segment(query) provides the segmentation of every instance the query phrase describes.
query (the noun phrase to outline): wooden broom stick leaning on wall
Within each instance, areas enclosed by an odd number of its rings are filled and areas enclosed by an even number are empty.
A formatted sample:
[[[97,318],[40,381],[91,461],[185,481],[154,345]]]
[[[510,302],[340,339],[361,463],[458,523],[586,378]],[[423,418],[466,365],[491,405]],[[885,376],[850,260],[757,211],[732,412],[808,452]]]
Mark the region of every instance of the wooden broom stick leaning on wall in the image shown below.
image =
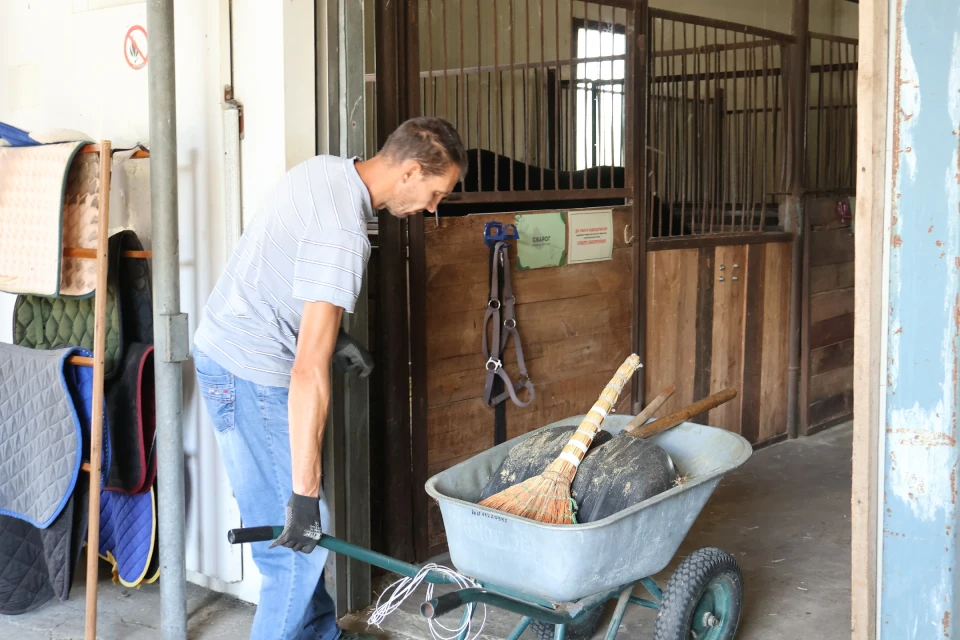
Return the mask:
[[[641,425],[624,432],[629,436],[641,438],[647,438],[667,430],[704,412],[717,407],[737,397],[737,391],[731,387],[692,404],[674,413],[659,419],[647,425]]]
[[[614,375],[557,459],[549,465],[543,473],[511,487],[482,501],[479,505],[514,515],[550,524],[575,524],[574,502],[571,496],[571,485],[580,464],[589,449],[605,418],[615,405],[623,389],[640,365],[639,357],[635,354],[629,357]]]

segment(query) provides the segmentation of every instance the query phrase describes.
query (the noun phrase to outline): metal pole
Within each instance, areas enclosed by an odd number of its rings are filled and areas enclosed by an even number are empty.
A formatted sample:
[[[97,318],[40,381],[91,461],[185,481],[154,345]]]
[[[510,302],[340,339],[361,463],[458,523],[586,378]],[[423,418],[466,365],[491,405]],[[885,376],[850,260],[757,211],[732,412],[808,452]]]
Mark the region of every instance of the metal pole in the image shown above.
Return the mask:
[[[184,503],[182,404],[182,376],[181,363],[187,356],[187,316],[180,313],[178,224],[177,151],[173,0],[147,0],[147,28],[150,35],[150,53],[148,72],[151,167],[151,195],[155,340],[155,369],[158,459],[158,507],[161,578],[161,629],[164,640],[182,639],[187,636],[185,584]]]

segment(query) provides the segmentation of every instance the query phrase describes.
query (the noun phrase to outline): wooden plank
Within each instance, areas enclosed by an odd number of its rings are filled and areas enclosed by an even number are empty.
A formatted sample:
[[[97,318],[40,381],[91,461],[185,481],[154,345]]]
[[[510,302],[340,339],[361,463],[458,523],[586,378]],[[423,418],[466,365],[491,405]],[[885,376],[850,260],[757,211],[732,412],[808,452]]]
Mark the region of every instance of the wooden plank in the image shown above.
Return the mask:
[[[612,327],[627,327],[631,326],[629,294],[618,295],[599,294],[570,299],[553,300],[517,306],[517,317],[524,343],[548,342],[585,334],[589,334]],[[482,342],[483,316],[475,311],[444,314],[434,313],[427,317],[427,357],[430,362],[457,356],[479,354]]]
[[[844,416],[852,415],[853,409],[853,389],[849,389],[825,399],[811,403],[809,411],[810,420],[810,424],[807,429],[807,433],[818,426]]]
[[[717,274],[715,263],[716,250],[712,248],[703,248],[698,251],[698,270],[695,330],[696,337],[693,394],[689,401],[710,396],[710,380],[712,361],[712,347],[714,290]],[[699,423],[708,421],[708,415],[702,414],[694,417],[691,421]],[[688,403],[678,403],[675,410]]]
[[[524,304],[603,293],[629,292],[631,284],[631,249],[616,249],[611,260],[563,267],[516,271],[515,247],[510,247],[510,254],[512,283],[519,310]],[[487,256],[482,263],[469,262],[435,265],[428,270],[427,303],[431,313],[447,313],[461,311],[476,311],[482,316],[487,306],[490,292]]]
[[[810,404],[826,399],[853,388],[853,370],[851,366],[838,369],[822,374],[815,376],[811,376],[810,383]]]
[[[787,432],[786,411],[788,390],[790,298],[792,244],[767,246],[766,256],[764,308],[764,323],[762,348],[763,356],[761,380],[760,425],[759,442],[765,442]]]
[[[440,218],[440,228],[433,223],[425,225],[426,256],[428,269],[443,264],[476,264],[478,269],[483,273],[489,261],[489,250],[483,240],[484,227],[487,222],[498,221],[504,224],[515,224],[516,213],[499,213]],[[628,208],[613,208],[614,242],[614,249],[629,247],[624,238],[624,228],[630,224],[631,214]],[[511,259],[515,265],[515,246],[511,246]],[[534,215],[539,212],[524,212],[523,215]]]
[[[810,300],[810,323],[815,324],[824,320],[852,313],[854,309],[854,289],[852,288],[839,289],[811,295]]]
[[[810,268],[810,290],[811,294],[815,294],[838,289],[849,288],[854,286],[854,262],[841,263]]]
[[[436,407],[430,407],[427,411],[427,423],[429,440],[428,453],[428,468],[439,471],[457,461],[481,452],[493,446],[494,440],[493,411],[484,404],[482,399],[475,398]],[[560,381],[540,385],[537,390],[537,400],[527,407],[521,408],[509,403],[507,407],[508,438],[512,438],[560,419],[586,413],[593,406],[609,379],[618,367],[614,365],[608,365],[605,369]],[[620,411],[625,410],[626,395],[621,398]]]
[[[852,366],[854,362],[854,340],[848,340],[811,351],[811,362],[810,367],[811,375],[819,375],[844,367]]]
[[[832,318],[811,325],[810,330],[810,349],[813,350],[837,343],[852,339],[854,336],[854,313],[844,315]]]
[[[742,276],[746,255],[746,247],[718,247],[716,255],[717,269],[721,265],[725,266],[724,282],[716,281],[714,291],[714,321],[712,341],[713,345],[711,376],[711,394],[732,386],[742,393],[743,352],[742,347],[746,281]],[[740,433],[742,394],[734,400],[710,412],[709,425]],[[741,273],[737,280],[732,279],[735,272]],[[741,266],[737,269],[733,268],[734,263]]]
[[[545,383],[580,376],[585,372],[609,367],[611,363],[623,361],[630,353],[629,324],[596,333],[586,334],[548,342],[529,343],[523,342],[524,357],[531,379],[536,387]],[[428,370],[428,406],[434,406],[482,396],[486,376],[483,359],[478,350],[475,354],[450,358],[431,362]],[[511,340],[508,344],[503,362],[508,374],[517,377],[516,354]]]
[[[854,260],[854,238],[849,229],[837,229],[814,232],[809,235],[810,249],[810,266],[813,267],[850,262]]]
[[[661,409],[664,415],[677,410],[694,400],[694,381],[697,363],[696,348],[697,296],[699,261],[699,250],[679,250],[648,255],[647,280],[647,325],[646,397],[653,398],[664,388],[672,385],[676,387],[676,393]]]
[[[690,249],[725,246],[736,246],[752,244],[782,243],[792,241],[794,234],[786,232],[746,232],[744,233],[716,234],[692,235],[669,238],[653,238],[648,241],[648,251],[655,252],[671,250]]]
[[[885,328],[886,311],[883,307],[883,290],[887,283],[883,275],[884,254],[888,239],[884,210],[892,192],[892,185],[886,179],[888,148],[898,142],[887,140],[888,92],[891,88],[889,46],[892,41],[889,20],[891,5],[881,2],[864,2],[859,8],[858,102],[861,106],[857,111],[857,184],[856,287],[858,292],[856,313],[854,427],[853,432],[851,542],[851,640],[870,640],[878,636],[877,624],[878,549],[880,541],[880,503],[879,470],[883,468],[882,456],[878,455],[881,419],[880,398],[887,392],[882,373],[885,365],[880,347],[887,338]]]
[[[838,200],[849,201],[849,198],[845,196],[839,197],[825,197],[808,199],[805,206],[811,231],[817,231],[843,228],[850,229],[850,220],[842,221],[837,212],[837,204]]]
[[[760,418],[762,383],[763,346],[765,317],[765,268],[766,264],[765,245],[753,245],[746,248],[747,256],[745,273],[740,276],[746,278],[746,286],[745,314],[742,347],[742,360],[743,364],[742,385],[739,397],[742,409],[741,418],[741,435],[752,443],[760,441]]]
[[[542,385],[538,391],[538,397],[536,402],[523,409],[510,403],[507,407],[508,438],[513,438],[560,419],[587,413],[596,401],[606,385],[623,360],[598,371],[586,373],[578,377]],[[625,391],[621,396],[617,406],[617,412],[629,411],[629,394]]]
[[[440,463],[462,456],[476,454],[494,445],[493,411],[484,404],[481,398],[472,399],[438,407],[432,407],[427,410],[428,450],[428,466]]]

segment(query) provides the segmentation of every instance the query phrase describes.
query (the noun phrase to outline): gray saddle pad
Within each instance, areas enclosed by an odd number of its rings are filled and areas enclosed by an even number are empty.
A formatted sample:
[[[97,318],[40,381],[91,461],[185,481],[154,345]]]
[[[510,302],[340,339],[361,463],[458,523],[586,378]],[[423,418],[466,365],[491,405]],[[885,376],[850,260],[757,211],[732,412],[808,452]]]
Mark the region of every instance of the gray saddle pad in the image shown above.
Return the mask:
[[[77,400],[88,397],[92,386],[92,376],[65,362],[70,354],[83,352],[78,347],[49,351],[37,350],[0,343],[0,513],[21,519],[41,529],[48,527],[63,510],[73,491],[83,455],[83,434]]]

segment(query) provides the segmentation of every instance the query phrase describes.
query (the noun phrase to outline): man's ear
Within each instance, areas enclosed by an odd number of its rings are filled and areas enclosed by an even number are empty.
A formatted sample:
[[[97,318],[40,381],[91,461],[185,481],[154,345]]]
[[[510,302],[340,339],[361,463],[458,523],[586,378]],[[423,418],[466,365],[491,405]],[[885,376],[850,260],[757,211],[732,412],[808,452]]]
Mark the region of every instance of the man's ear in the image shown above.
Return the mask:
[[[422,166],[417,160],[406,160],[403,165],[402,182],[406,183],[412,181],[414,178],[422,173]]]

